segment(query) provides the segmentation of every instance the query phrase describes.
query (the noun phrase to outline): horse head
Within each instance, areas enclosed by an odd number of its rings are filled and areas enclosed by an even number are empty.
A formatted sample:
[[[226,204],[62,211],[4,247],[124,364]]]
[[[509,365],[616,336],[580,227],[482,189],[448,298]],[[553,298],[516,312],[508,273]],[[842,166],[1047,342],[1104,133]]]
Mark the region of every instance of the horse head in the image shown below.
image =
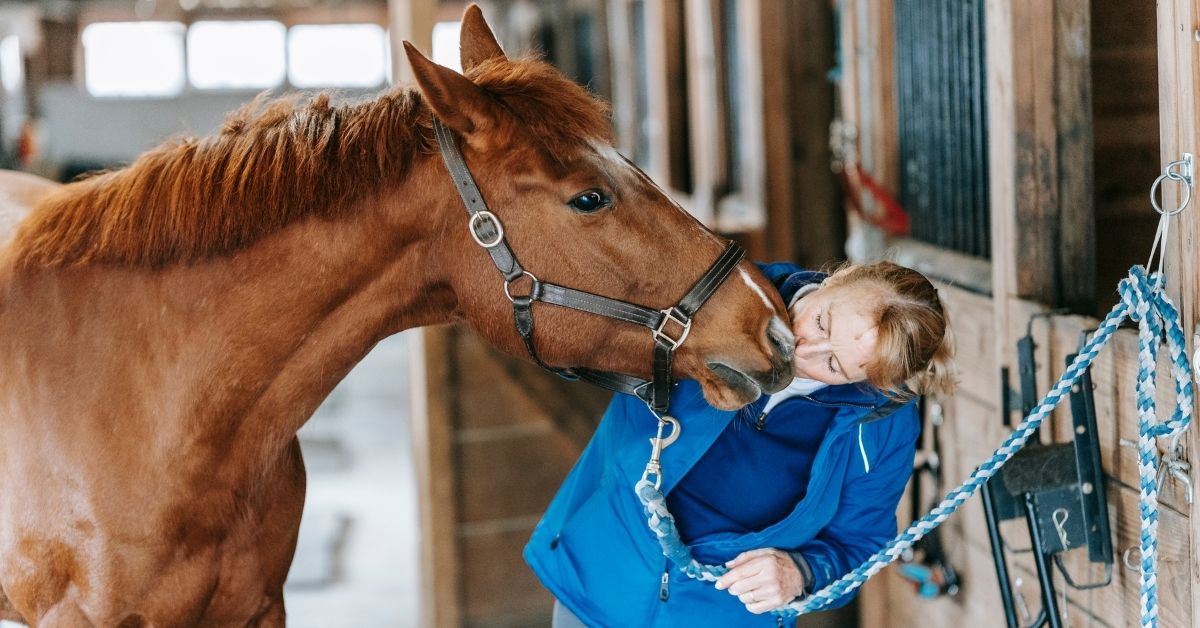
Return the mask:
[[[463,75],[434,63],[406,42],[406,50],[424,100],[437,120],[462,140],[460,150],[487,204],[501,222],[509,245],[525,269],[540,280],[658,309],[674,306],[723,252],[726,244],[671,199],[633,163],[615,151],[606,107],[547,63],[533,59],[508,59],[475,5],[470,6],[463,18],[460,43]],[[675,354],[674,375],[699,381],[710,404],[730,410],[755,400],[761,392],[775,392],[791,381],[792,338],[781,297],[751,263],[741,262],[694,317],[690,335]],[[532,340],[542,361],[557,367],[584,367],[645,377],[651,374],[652,339],[648,330],[628,323],[568,309],[534,304],[537,323]],[[490,343],[513,355],[527,354],[513,323],[513,308],[489,255],[473,240],[452,177],[438,176],[447,215],[460,215],[462,226],[443,239],[447,259],[457,260],[447,274],[459,311]]]

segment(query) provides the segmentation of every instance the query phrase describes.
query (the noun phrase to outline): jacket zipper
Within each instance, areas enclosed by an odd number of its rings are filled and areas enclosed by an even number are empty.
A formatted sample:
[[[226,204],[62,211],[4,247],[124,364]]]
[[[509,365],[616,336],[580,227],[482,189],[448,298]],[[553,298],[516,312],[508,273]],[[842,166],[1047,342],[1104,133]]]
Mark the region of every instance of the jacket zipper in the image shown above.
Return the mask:
[[[807,395],[798,395],[784,400],[775,406],[776,408],[794,400],[802,399],[820,406],[829,407],[852,407],[858,409],[872,409],[876,407],[871,405],[859,404],[851,402],[841,403],[829,403],[814,399]],[[755,430],[761,432],[765,431],[765,426],[769,415],[773,410],[764,410],[763,409],[757,417],[754,423]]]
[[[659,597],[660,601],[664,602],[668,601],[670,595],[669,586],[670,579],[669,572],[669,564],[663,571],[660,582]]]

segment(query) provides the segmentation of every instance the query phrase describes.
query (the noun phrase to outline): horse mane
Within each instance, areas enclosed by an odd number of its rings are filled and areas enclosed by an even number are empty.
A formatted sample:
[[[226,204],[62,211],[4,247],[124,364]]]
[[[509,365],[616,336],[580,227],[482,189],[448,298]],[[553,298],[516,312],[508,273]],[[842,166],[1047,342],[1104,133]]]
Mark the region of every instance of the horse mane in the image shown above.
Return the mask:
[[[94,175],[67,185],[36,204],[29,216],[20,224],[13,244],[17,266],[28,268],[100,264],[153,268],[196,261],[235,252],[299,219],[314,215],[333,219],[383,184],[402,180],[418,153],[434,151],[428,107],[416,89],[395,88],[370,101],[334,106],[327,92],[305,101],[297,94],[269,101],[262,95],[229,115],[220,131],[209,137],[173,139],[145,153],[124,169]],[[493,94],[555,156],[560,143],[587,137],[611,136],[606,108],[543,61],[489,61],[471,71],[470,78]]]

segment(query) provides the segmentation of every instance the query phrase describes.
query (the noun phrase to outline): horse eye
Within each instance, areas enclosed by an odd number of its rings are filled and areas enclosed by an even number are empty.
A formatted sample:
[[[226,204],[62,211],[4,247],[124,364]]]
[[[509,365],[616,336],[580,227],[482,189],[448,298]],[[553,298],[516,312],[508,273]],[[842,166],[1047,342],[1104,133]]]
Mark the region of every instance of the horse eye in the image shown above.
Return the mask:
[[[611,204],[611,200],[607,195],[600,191],[596,190],[588,190],[567,202],[574,209],[583,213],[592,213],[609,206]]]

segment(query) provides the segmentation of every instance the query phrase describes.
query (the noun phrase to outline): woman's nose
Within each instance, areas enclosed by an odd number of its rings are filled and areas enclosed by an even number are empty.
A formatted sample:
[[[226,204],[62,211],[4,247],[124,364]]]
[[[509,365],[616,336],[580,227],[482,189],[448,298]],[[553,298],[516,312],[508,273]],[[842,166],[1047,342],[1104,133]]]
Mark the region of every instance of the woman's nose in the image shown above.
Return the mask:
[[[820,353],[826,349],[825,342],[819,341],[811,341],[803,336],[798,336],[795,351],[795,358],[807,359]]]

